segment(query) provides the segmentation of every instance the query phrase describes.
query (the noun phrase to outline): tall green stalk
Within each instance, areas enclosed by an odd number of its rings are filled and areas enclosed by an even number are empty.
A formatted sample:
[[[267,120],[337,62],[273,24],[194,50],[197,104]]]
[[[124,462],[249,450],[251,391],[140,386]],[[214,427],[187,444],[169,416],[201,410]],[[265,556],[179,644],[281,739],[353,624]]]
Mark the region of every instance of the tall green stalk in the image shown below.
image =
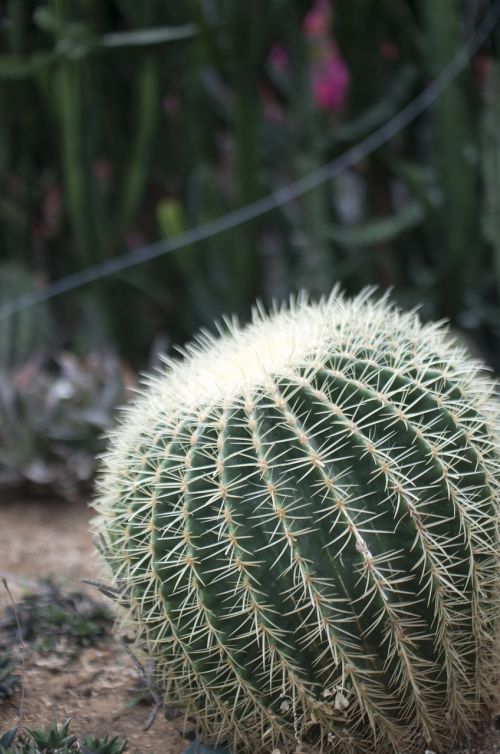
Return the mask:
[[[463,307],[466,292],[473,281],[483,255],[480,231],[479,179],[476,154],[478,146],[473,129],[471,102],[473,98],[471,87],[470,73],[465,73],[449,85],[434,105],[430,115],[432,127],[432,160],[436,168],[443,199],[443,210],[440,214],[438,227],[442,248],[440,257],[442,309],[454,318]],[[424,26],[426,57],[429,73],[434,76],[440,73],[456,55],[464,41],[461,31],[461,17],[459,3],[455,0],[443,0],[437,3],[432,0],[425,0],[422,4]]]
[[[121,193],[119,211],[117,220],[116,237],[117,241],[122,240],[124,232],[129,228],[135,217],[143,199],[152,164],[154,139],[157,132],[158,118],[160,110],[161,93],[160,82],[160,63],[154,52],[145,51],[136,74],[132,104],[133,121],[135,128],[128,156],[128,161]]]
[[[500,115],[500,69],[498,63],[494,63],[490,71],[486,85],[483,116],[481,126],[481,153],[484,183],[484,200],[482,218],[482,224],[484,236],[492,246],[497,290],[500,295],[500,135],[499,131]]]
[[[53,75],[53,86],[62,145],[61,151],[67,207],[72,236],[70,244],[75,251],[81,267],[89,265],[99,257],[95,244],[94,227],[90,197],[91,193],[92,170],[85,142],[85,109],[89,104],[84,88],[84,61],[63,56],[57,63]],[[64,25],[69,22],[71,3],[66,0],[52,0],[53,14],[64,35]]]

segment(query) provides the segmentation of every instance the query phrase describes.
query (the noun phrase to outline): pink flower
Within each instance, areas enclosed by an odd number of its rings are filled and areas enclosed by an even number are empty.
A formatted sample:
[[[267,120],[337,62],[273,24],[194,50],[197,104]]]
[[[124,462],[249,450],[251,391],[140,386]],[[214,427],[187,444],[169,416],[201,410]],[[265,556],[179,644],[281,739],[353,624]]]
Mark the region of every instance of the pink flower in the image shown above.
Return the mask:
[[[341,56],[334,53],[315,67],[312,74],[312,90],[314,102],[319,109],[337,112],[344,107],[350,82],[350,74],[346,64]]]
[[[316,1],[312,9],[308,12],[304,18],[303,27],[305,33],[309,36],[326,36],[329,32],[330,10],[327,0],[316,0]]]
[[[277,71],[282,72],[288,68],[289,64],[289,59],[288,54],[283,46],[278,44],[274,44],[271,48],[269,55],[269,62]]]

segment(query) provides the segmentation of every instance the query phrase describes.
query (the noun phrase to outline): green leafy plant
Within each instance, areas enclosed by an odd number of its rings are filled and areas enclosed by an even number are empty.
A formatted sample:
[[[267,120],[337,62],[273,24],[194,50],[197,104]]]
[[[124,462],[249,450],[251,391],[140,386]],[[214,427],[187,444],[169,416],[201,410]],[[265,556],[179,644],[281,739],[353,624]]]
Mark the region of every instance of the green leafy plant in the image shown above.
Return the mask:
[[[99,738],[88,736],[83,739],[84,754],[123,754],[123,753],[127,747],[127,741],[123,741],[116,737],[107,736]]]
[[[17,735],[18,729],[16,726],[15,728],[11,729],[0,735],[0,754],[5,754],[12,751],[12,745]]]
[[[52,344],[52,336],[54,332],[54,326],[47,306],[42,305],[36,310],[27,310],[15,313],[4,320],[0,330],[0,368],[1,372],[19,369],[28,361],[38,355],[43,354]],[[21,297],[36,287],[36,276],[19,263],[2,263],[0,267],[0,308],[16,297]]]
[[[269,316],[259,308],[248,328],[228,320],[219,340],[206,333],[185,349],[183,361],[168,360],[165,372],[155,377],[115,433],[105,459],[95,525],[121,597],[124,625],[136,636],[137,646],[155,660],[156,682],[168,699],[178,699],[208,745],[227,745],[238,752],[363,752],[420,752],[426,747],[443,749],[471,733],[492,690],[498,658],[495,652],[499,590],[499,482],[498,409],[490,379],[438,324],[422,325],[416,314],[399,312],[384,299],[376,303],[365,293],[349,301],[336,292],[316,305],[303,297]]]
[[[60,725],[54,720],[47,729],[14,728],[0,736],[0,754],[74,754],[79,751],[85,754],[123,754],[127,746],[127,741],[123,741],[116,737],[95,737],[89,736],[82,738],[77,735],[69,734],[70,717]]]
[[[49,358],[39,358],[35,356],[16,368],[3,369],[0,362],[0,488],[14,490],[22,486],[25,490],[38,493],[55,494],[70,498],[78,497],[90,485],[95,469],[95,455],[104,448],[103,434],[111,426],[116,405],[124,399],[124,382],[121,364],[112,353],[93,353],[82,359],[64,351]]]
[[[10,698],[13,694],[16,688],[19,686],[20,680],[19,676],[13,672],[15,669],[15,664],[9,652],[7,651],[3,651],[0,645],[0,700]],[[0,746],[2,745],[0,741]]]
[[[27,729],[37,748],[40,752],[67,751],[73,747],[77,740],[77,735],[69,735],[69,726],[71,721],[68,717],[64,723],[59,726],[56,721],[52,721],[48,729]]]
[[[92,645],[106,633],[112,620],[110,612],[105,605],[95,601],[84,592],[66,592],[52,581],[48,580],[36,590],[24,595],[15,608],[22,632],[22,640],[31,644],[40,652],[72,652],[83,646]],[[11,643],[19,641],[16,616],[13,607],[7,607],[5,618],[0,621],[0,630],[7,641]]]

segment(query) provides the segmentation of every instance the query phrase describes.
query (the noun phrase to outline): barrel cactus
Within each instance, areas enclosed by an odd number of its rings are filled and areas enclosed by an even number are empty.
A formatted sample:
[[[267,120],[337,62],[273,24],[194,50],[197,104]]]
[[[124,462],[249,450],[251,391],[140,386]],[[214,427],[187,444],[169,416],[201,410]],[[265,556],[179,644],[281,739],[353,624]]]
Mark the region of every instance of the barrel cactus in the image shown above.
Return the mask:
[[[207,742],[223,744],[234,752],[422,752],[425,747],[446,751],[456,738],[468,736],[491,693],[497,659],[495,640],[498,611],[499,491],[498,414],[491,381],[438,324],[422,325],[416,313],[403,313],[365,293],[349,301],[336,292],[316,305],[303,296],[268,315],[259,307],[248,327],[228,320],[217,338],[205,333],[150,381],[112,438],[100,482],[95,528],[119,589],[125,622],[149,657],[155,660],[156,682],[170,702],[180,702]]]

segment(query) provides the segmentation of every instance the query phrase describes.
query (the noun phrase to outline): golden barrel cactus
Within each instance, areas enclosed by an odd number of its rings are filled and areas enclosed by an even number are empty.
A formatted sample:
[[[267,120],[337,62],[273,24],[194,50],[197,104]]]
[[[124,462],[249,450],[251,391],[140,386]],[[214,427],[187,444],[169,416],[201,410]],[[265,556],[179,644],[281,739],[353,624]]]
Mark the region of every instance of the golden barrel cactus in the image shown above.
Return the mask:
[[[104,459],[95,526],[121,595],[127,625],[156,665],[156,681],[169,701],[180,701],[208,743],[222,743],[237,752],[422,752],[426,745],[442,749],[474,728],[494,675],[496,622],[498,614],[499,508],[498,412],[491,381],[438,324],[422,325],[415,313],[400,313],[385,298],[375,303],[366,292],[349,301],[336,292],[316,305],[303,296],[268,315],[259,308],[248,327],[227,321],[218,338],[205,333],[148,383],[142,396],[128,409]]]

